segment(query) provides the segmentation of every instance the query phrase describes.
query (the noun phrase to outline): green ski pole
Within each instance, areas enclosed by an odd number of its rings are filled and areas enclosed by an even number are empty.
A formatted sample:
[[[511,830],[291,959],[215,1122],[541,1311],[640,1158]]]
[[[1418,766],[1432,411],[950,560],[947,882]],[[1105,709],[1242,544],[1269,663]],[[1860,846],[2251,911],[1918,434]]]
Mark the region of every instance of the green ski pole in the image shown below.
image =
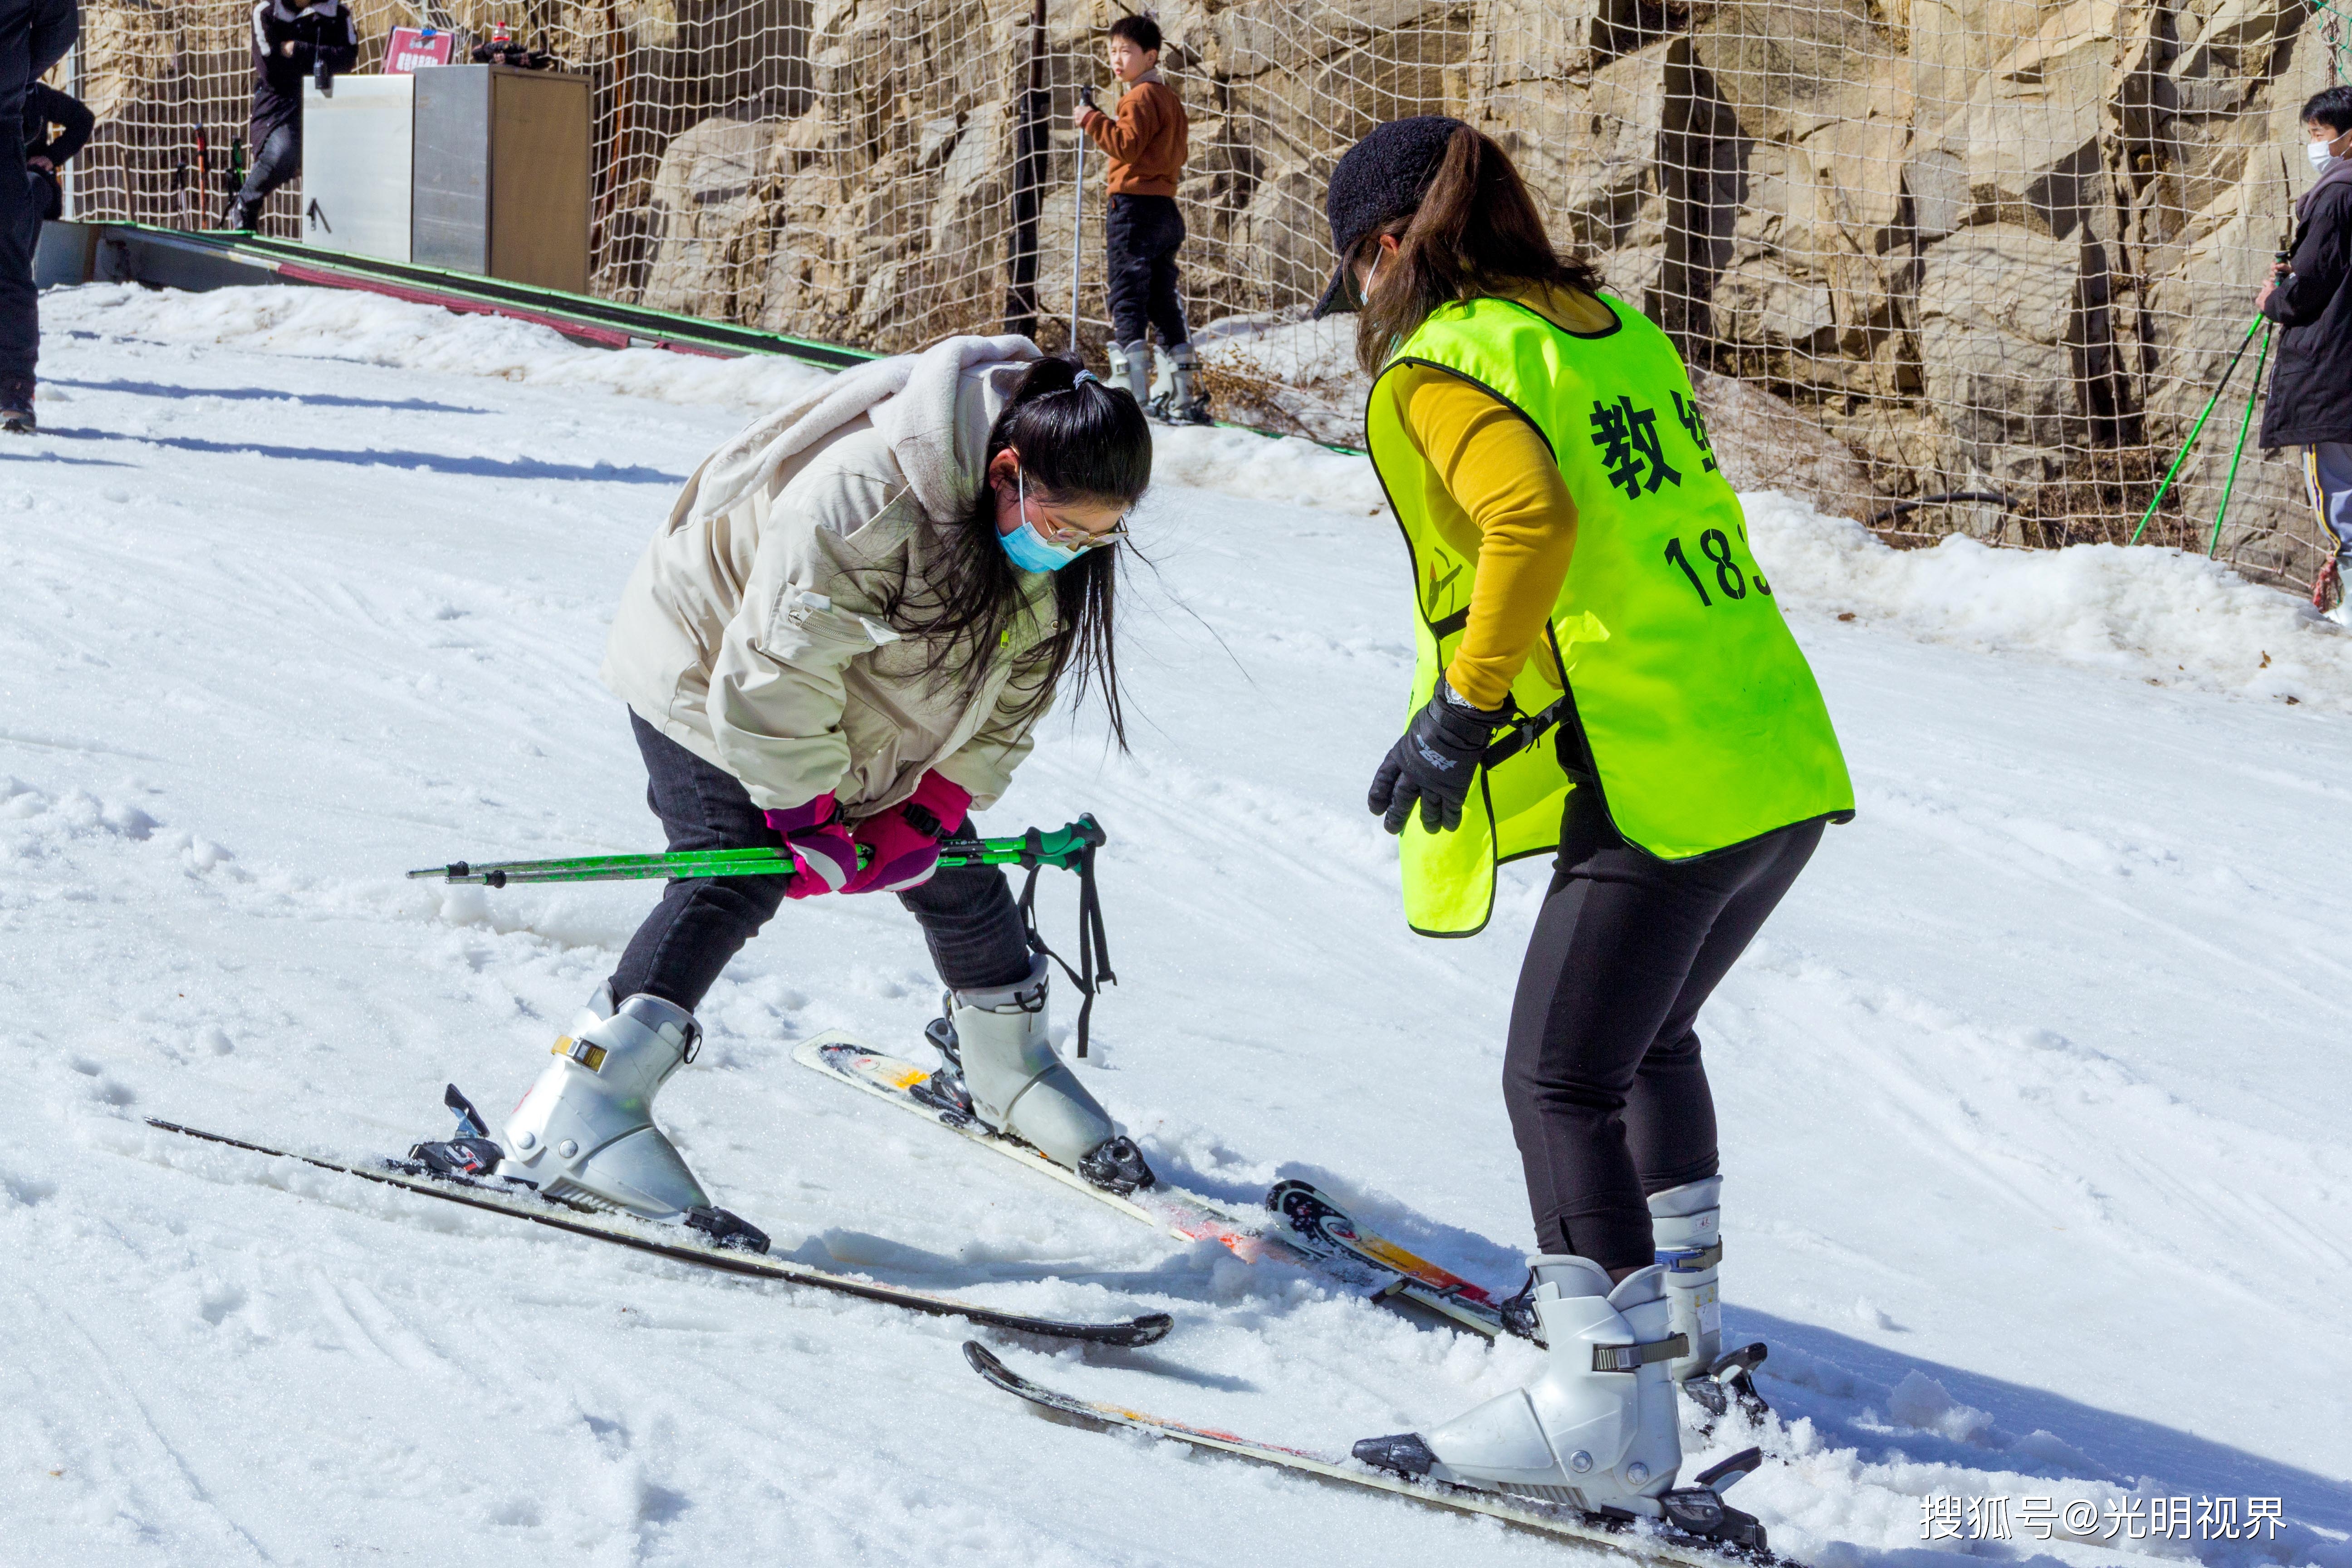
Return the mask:
[[[660,854],[619,855],[476,864],[464,861],[407,872],[407,879],[501,887],[511,884],[790,874],[793,864],[789,851],[769,847]],[[939,864],[945,868],[982,865],[1048,866],[1075,870],[1087,852],[1107,843],[1107,834],[1089,813],[1054,831],[1032,828],[1020,836],[950,843],[943,847]]]
[[[2169,489],[2180,468],[2194,447],[2208,419],[2231,381],[2246,348],[2252,344],[2257,330],[2268,318],[2258,314],[2247,329],[2245,335],[2226,369],[2223,377],[2197,419],[2181,448],[2127,542],[2136,544]]]
[[[2262,390],[2261,378],[2273,332],[2266,325],[2253,374],[2253,387],[2249,395],[2213,529],[2208,553],[2210,560],[2217,553],[2223,523],[2251,426],[2252,416]]]

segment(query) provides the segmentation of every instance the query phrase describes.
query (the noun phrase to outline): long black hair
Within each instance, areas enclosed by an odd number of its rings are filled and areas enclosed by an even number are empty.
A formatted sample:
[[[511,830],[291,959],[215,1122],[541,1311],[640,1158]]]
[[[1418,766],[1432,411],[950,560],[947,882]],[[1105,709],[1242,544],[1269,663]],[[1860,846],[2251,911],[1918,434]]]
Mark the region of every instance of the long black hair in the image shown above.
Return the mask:
[[[939,686],[958,686],[969,699],[984,685],[994,651],[1008,641],[1025,604],[1018,573],[999,541],[997,496],[985,468],[1008,448],[1020,458],[1027,493],[1051,505],[1090,503],[1129,510],[1150,484],[1152,451],[1150,426],[1131,394],[1107,385],[1065,359],[1038,360],[1021,378],[991,430],[971,511],[950,533],[940,558],[925,576],[921,607],[908,606],[906,585],[885,615],[932,646],[925,673]],[[1074,697],[1082,697],[1091,683],[1101,691],[1113,737],[1122,752],[1128,749],[1113,637],[1115,593],[1124,546],[1090,549],[1053,575],[1058,623],[1054,635],[1025,654],[1013,682],[1032,690],[1031,714],[1051,703],[1065,674],[1075,671]]]

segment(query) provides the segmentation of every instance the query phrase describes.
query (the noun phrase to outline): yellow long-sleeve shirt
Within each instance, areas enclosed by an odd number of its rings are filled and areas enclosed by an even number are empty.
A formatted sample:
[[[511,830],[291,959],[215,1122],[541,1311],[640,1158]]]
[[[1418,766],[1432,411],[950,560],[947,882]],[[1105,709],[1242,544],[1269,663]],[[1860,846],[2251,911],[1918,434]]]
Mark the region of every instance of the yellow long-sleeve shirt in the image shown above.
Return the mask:
[[[1578,521],[1575,506],[1548,445],[1533,426],[1492,394],[1444,371],[1412,365],[1396,373],[1407,437],[1440,477],[1447,497],[1434,506],[1432,520],[1451,548],[1476,563],[1465,635],[1446,671],[1447,683],[1466,700],[1482,709],[1501,708],[1517,674],[1539,644],[1548,616],[1556,603],[1574,551]],[[1567,330],[1587,333],[1605,331],[1615,322],[1609,307],[1591,296],[1562,289],[1531,294],[1521,300]]]

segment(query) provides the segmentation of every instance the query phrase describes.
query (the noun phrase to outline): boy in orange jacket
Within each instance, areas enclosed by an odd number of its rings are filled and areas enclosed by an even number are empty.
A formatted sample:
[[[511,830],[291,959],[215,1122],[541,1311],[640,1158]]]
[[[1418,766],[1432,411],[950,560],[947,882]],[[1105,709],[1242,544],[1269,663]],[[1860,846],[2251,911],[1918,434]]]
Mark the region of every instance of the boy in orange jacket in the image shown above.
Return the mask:
[[[1187,232],[1173,198],[1188,150],[1188,120],[1181,101],[1157,72],[1161,31],[1148,16],[1125,16],[1111,25],[1108,45],[1108,64],[1124,89],[1115,118],[1084,103],[1075,115],[1078,129],[1104,151],[1108,162],[1108,206],[1106,228],[1109,301],[1114,331],[1114,384],[1122,382],[1154,416],[1169,422],[1208,423],[1205,399],[1197,391],[1193,354],[1177,287],[1175,255]],[[1157,402],[1151,400],[1152,358],[1147,337],[1147,323],[1157,328],[1174,365],[1173,389]]]

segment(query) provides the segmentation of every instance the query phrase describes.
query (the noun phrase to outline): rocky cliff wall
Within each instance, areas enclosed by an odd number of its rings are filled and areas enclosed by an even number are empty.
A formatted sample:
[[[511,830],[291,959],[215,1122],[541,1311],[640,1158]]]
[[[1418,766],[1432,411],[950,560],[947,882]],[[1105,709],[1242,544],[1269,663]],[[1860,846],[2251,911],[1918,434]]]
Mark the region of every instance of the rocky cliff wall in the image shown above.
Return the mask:
[[[1187,302],[1224,414],[1349,444],[1360,438],[1361,393],[1340,335],[1299,324],[1329,269],[1319,195],[1336,156],[1378,121],[1422,111],[1461,114],[1510,147],[1562,241],[1597,257],[1613,289],[1674,331],[1695,364],[1735,384],[1758,429],[1801,423],[1831,446],[1800,468],[1846,476],[1819,498],[1868,516],[1904,500],[1908,529],[1965,529],[2024,543],[2126,536],[2252,318],[2252,300],[2310,173],[2294,149],[2298,105],[2352,65],[2337,19],[2286,0],[1171,0],[1158,14],[1171,43],[1162,64],[1192,110],[1193,156],[1183,187]],[[1074,239],[1081,246],[1078,342],[1102,348],[1100,158],[1088,157],[1084,188],[1069,115],[1079,82],[1108,84],[1097,41],[1114,8],[1008,0],[592,0],[507,11],[471,0],[438,16],[477,29],[504,16],[599,78],[599,289],[660,307],[887,350],[1028,314],[1048,347],[1067,343]],[[216,154],[242,92],[241,5],[108,4],[91,5],[89,69],[102,109],[167,140],[210,103]],[[2292,578],[2316,563],[2290,466],[2251,453],[2220,548],[2251,567]],[[2245,368],[2150,536],[2201,545],[2221,497]],[[166,158],[121,179],[121,216],[164,216]],[[370,3],[360,13],[372,38],[406,13]]]
[[[1598,256],[1613,288],[1675,331],[1694,361],[1799,410],[1868,475],[1870,495],[1823,496],[1855,512],[1958,492],[1998,499],[1906,507],[1908,528],[1958,528],[2029,544],[2126,535],[2252,316],[2252,300],[2308,173],[2294,151],[2295,109],[2339,73],[2341,44],[2299,0],[2210,0],[2130,7],[2115,0],[1732,0],[1694,5],[1640,0],[1186,0],[1161,9],[1169,70],[1192,110],[1194,158],[1185,186],[1187,291],[1228,412],[1347,443],[1359,438],[1361,387],[1330,342],[1294,324],[1329,271],[1318,195],[1335,156],[1378,120],[1432,110],[1463,115],[1510,147],[1563,241]],[[1076,138],[1063,127],[1076,81],[1099,79],[1084,27],[1110,18],[1056,9],[1040,34],[1028,6],[999,4],[969,24],[995,62],[868,105],[893,131],[853,147],[840,136],[863,88],[855,38],[875,14],[855,5],[817,13],[820,91],[798,121],[709,121],[673,142],[652,200],[663,246],[646,283],[651,301],[900,347],[1004,296],[1018,120],[1033,50],[1053,108],[1036,244],[1042,337],[1065,340]],[[2290,577],[2309,571],[2311,531],[2288,464],[2253,455],[2239,479],[2221,547],[2251,567]],[[2215,419],[2150,536],[2203,543],[2234,437],[2236,405]],[[1099,347],[1104,304],[1091,281],[1082,290],[1080,341]],[[1099,244],[1099,193],[1087,191],[1088,245]]]

